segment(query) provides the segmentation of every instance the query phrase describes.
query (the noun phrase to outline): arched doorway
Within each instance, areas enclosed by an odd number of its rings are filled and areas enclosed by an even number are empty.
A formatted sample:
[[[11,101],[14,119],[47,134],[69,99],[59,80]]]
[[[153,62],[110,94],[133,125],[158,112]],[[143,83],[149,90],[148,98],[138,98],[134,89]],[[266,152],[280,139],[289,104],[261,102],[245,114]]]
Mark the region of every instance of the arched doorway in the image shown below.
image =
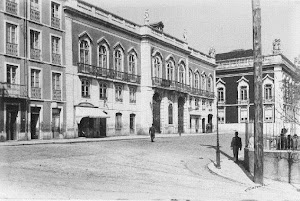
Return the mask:
[[[159,133],[161,132],[160,127],[160,112],[161,98],[159,94],[157,93],[156,92],[153,96],[153,123],[156,131]]]
[[[179,133],[183,133],[184,131],[184,104],[185,100],[184,97],[179,97],[178,100],[178,131]]]

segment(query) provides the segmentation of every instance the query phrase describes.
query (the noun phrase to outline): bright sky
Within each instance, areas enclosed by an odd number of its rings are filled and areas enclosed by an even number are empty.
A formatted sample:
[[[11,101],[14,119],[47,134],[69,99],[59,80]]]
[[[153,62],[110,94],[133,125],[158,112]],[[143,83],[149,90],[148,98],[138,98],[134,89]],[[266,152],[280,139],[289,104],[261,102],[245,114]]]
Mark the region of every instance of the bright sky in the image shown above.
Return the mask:
[[[190,46],[204,53],[208,53],[209,47],[214,47],[217,53],[221,53],[231,51],[237,49],[252,49],[252,0],[84,0],[106,10],[138,24],[144,25],[144,14],[146,9],[149,9],[150,23],[161,21],[165,24],[164,32],[181,39],[185,28],[188,34],[188,42]],[[262,26],[262,48],[263,54],[270,54],[272,50],[272,43],[275,38],[281,38],[281,47],[283,54],[293,62],[295,57],[300,55],[300,0],[261,0]]]

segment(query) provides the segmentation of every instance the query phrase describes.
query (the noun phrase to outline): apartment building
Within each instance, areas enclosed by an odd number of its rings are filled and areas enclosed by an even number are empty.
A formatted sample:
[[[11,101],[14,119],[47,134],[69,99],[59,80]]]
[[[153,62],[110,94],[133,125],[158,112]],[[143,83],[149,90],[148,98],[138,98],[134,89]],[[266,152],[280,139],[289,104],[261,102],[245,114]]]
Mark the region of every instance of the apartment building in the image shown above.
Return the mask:
[[[2,35],[0,42],[0,82],[0,130],[1,140],[23,140],[60,138],[65,131],[65,121],[66,117],[65,106],[65,59],[63,55],[65,34],[63,8],[64,1],[58,0],[51,0],[47,1],[37,0],[3,0],[0,4],[0,19]]]

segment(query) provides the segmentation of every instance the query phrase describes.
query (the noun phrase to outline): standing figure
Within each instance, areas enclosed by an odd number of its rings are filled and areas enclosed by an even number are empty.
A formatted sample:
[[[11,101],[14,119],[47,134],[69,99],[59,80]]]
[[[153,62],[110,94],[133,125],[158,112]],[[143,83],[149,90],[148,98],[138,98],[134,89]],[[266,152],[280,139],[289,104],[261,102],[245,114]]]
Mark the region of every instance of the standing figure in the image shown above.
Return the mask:
[[[232,138],[231,145],[231,149],[233,149],[233,151],[234,161],[237,162],[238,160],[238,154],[239,148],[241,151],[242,146],[242,142],[240,137],[238,137],[238,133],[236,130],[235,135],[236,136]]]
[[[154,142],[155,135],[155,131],[154,124],[152,124],[152,125],[149,129],[149,134],[151,138],[151,142]]]

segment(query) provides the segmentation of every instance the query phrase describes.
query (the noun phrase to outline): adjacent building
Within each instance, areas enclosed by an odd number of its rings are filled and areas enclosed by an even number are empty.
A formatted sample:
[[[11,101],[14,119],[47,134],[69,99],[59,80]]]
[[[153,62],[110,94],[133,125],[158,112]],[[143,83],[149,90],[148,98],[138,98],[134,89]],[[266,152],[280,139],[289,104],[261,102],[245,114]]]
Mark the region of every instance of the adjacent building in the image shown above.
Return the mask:
[[[2,40],[1,38],[0,42],[0,129],[1,141],[8,140],[48,139],[61,137],[65,130],[66,111],[65,108],[66,101],[65,94],[66,90],[65,85],[65,71],[64,44],[65,34],[63,8],[63,1],[59,0],[51,0],[47,1],[37,0],[3,0],[0,4],[0,19]]]
[[[254,122],[254,84],[253,69],[253,50],[237,50],[216,55],[216,61],[218,65],[216,73],[217,77],[216,83],[218,96],[218,106],[219,128],[225,130],[236,130],[245,131],[245,123]],[[298,82],[298,67],[283,55],[280,50],[280,40],[275,40],[273,44],[273,50],[272,54],[263,56],[263,65],[262,69],[263,75],[263,90],[262,94],[263,98],[263,125],[265,135],[276,135],[280,134],[282,128],[286,128],[291,135],[300,131],[297,123],[299,118],[298,114],[299,108],[298,99],[294,90]]]
[[[139,25],[100,8],[82,1],[73,0],[66,3],[64,7],[65,20],[66,90],[66,109],[67,117],[65,138],[80,137],[98,137],[116,135],[130,135],[147,134],[152,122],[157,131],[163,133],[188,133],[211,132],[216,126],[215,84],[215,70],[216,66],[214,58],[196,50],[188,45],[186,38],[182,40],[167,34],[163,31],[164,26],[162,22],[150,24],[146,12],[145,25]]]

